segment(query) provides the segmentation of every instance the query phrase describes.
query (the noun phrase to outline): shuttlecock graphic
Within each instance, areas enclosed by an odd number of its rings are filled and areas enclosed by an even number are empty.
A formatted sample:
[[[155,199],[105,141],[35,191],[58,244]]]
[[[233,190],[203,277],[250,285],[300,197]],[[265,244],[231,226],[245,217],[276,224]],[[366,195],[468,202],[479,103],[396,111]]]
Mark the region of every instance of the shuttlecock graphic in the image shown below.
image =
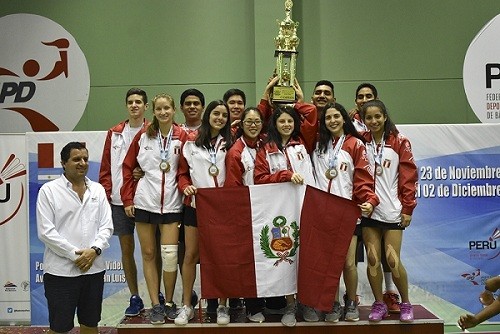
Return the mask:
[[[494,232],[492,234],[489,238],[490,243],[491,242],[495,240],[500,238],[500,230],[497,228],[495,228]]]
[[[13,178],[20,176],[25,175],[26,173],[25,165],[21,163],[20,159],[15,156],[15,154],[11,154],[5,163],[1,171],[0,172],[0,185],[1,185],[6,181]]]

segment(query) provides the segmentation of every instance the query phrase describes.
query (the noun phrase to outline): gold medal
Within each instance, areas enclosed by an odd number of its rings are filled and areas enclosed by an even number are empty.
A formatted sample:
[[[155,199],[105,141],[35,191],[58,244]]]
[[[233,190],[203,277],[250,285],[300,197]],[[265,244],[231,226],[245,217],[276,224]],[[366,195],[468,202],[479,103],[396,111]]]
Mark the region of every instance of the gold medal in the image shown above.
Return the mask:
[[[213,164],[209,167],[208,171],[211,176],[215,177],[219,174],[219,170],[217,166],[214,164]]]
[[[326,178],[330,180],[336,178],[338,174],[337,169],[332,167],[332,168],[327,169],[325,173]]]
[[[383,169],[381,165],[377,165],[375,171],[377,176],[381,176],[383,173]]]
[[[162,160],[159,166],[160,170],[165,173],[170,171],[170,165],[168,161],[164,160]]]

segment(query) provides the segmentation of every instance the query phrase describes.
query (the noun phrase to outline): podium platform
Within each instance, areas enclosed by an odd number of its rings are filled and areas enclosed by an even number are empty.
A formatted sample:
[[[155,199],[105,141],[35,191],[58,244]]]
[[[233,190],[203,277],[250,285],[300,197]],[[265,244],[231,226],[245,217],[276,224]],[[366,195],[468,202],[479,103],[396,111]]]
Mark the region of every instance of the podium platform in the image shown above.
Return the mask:
[[[398,314],[393,314],[378,323],[369,322],[368,317],[371,306],[360,306],[360,320],[356,322],[340,321],[336,323],[321,322],[304,322],[298,311],[297,318],[297,325],[292,328],[283,326],[280,321],[281,315],[266,315],[266,321],[262,323],[251,323],[246,317],[244,309],[230,310],[231,322],[223,327],[216,324],[216,314],[207,314],[204,309],[195,309],[195,319],[185,326],[177,326],[171,321],[166,320],[164,325],[153,325],[149,323],[149,310],[144,311],[138,317],[126,317],[116,326],[117,334],[142,334],[175,333],[190,334],[201,333],[205,334],[226,333],[248,334],[252,333],[268,333],[272,334],[287,333],[320,334],[318,333],[361,334],[369,333],[374,334],[397,334],[401,333],[410,334],[444,334],[444,321],[432,313],[422,305],[415,304],[414,309],[415,319],[413,323],[400,323]]]

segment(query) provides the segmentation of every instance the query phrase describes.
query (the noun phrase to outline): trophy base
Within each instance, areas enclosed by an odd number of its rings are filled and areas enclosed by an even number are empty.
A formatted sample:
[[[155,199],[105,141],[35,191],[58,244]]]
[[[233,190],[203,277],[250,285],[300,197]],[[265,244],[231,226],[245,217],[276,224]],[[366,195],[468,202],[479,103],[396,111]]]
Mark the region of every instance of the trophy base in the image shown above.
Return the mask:
[[[274,86],[273,88],[272,95],[272,99],[273,103],[280,104],[286,104],[295,103],[296,101],[296,96],[295,91],[293,87],[285,86]]]

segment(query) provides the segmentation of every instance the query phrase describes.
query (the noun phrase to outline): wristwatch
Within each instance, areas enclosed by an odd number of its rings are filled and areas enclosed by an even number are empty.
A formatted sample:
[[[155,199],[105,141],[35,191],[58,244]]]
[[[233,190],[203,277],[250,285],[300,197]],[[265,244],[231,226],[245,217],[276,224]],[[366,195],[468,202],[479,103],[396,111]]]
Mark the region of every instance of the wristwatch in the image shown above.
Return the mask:
[[[98,247],[96,246],[92,246],[91,249],[93,249],[98,256],[101,255],[102,250]]]

